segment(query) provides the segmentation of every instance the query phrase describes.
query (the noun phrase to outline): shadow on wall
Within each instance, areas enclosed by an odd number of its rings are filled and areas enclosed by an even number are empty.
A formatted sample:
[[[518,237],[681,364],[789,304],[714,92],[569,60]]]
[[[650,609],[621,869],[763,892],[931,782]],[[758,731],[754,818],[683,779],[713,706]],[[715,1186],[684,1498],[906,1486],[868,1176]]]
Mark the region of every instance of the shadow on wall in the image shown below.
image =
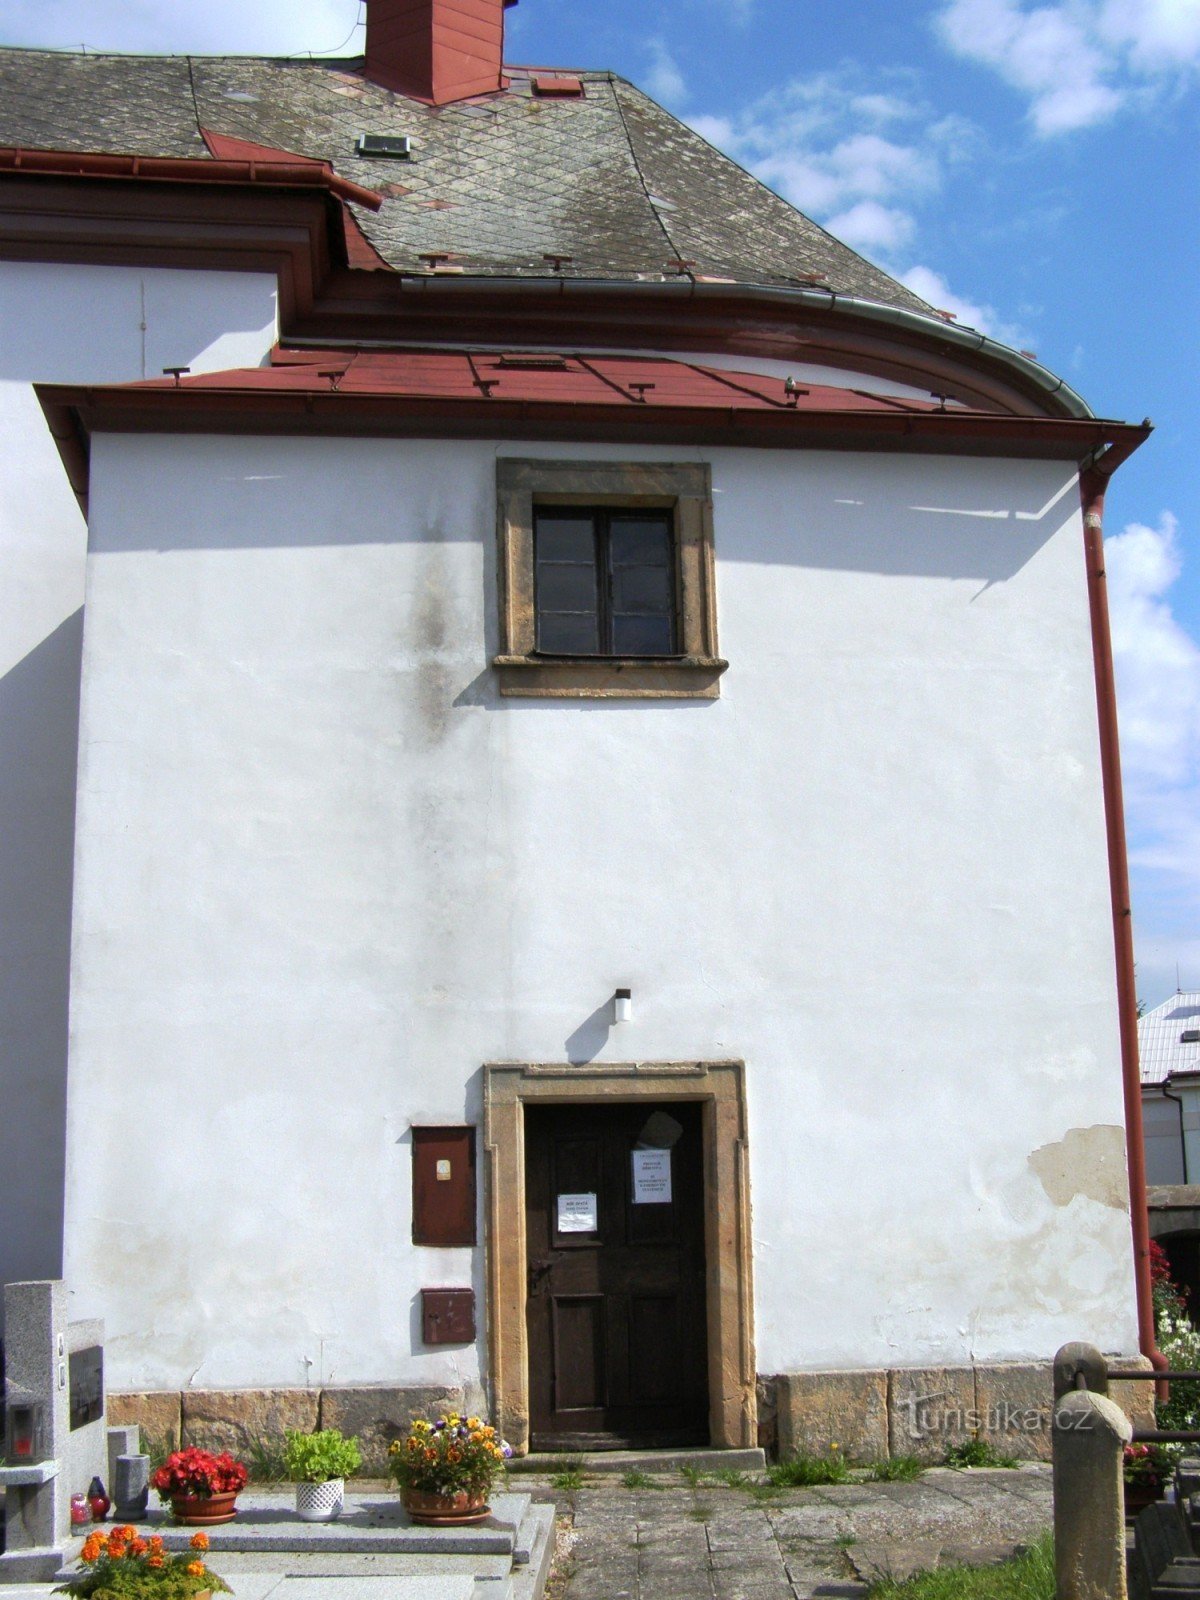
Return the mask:
[[[72,614],[0,680],[0,815],[5,819],[0,834],[0,1052],[6,1113],[0,1117],[0,1173],[3,1177],[3,1225],[0,1229],[0,1282],[61,1276],[70,938],[82,609]]]
[[[743,462],[714,464],[717,561],[974,581],[985,587],[1013,577],[1079,508],[1075,467],[1063,462],[1028,463],[975,458],[879,456],[866,471],[861,454],[801,451],[792,459],[787,484],[769,466],[784,463],[787,454],[745,449]],[[442,441],[193,437],[139,444],[110,525],[92,530],[95,550],[116,552],[205,549],[315,548],[394,543],[482,543],[486,569],[494,568],[494,482],[490,449],[480,497],[454,496],[446,485],[468,483],[479,464]],[[336,447],[336,479],[354,484],[354,515],[330,497],[330,445]],[[167,472],[174,510],[166,537],[160,504]]]

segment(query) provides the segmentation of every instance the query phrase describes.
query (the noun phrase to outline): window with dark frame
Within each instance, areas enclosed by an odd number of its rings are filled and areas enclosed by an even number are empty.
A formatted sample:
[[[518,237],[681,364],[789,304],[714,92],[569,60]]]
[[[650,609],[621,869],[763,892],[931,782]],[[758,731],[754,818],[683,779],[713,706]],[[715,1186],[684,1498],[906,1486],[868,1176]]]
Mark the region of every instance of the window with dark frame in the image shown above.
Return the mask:
[[[534,509],[534,576],[537,652],[557,656],[662,658],[677,655],[677,584],[674,513],[669,509],[537,505]]]

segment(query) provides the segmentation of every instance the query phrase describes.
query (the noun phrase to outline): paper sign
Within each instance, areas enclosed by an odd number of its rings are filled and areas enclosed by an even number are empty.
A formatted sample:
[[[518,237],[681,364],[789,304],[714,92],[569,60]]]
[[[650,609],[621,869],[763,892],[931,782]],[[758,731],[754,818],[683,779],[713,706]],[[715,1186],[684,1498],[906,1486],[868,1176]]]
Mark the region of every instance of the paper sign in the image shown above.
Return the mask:
[[[666,1149],[653,1149],[632,1151],[633,1173],[633,1204],[651,1204],[670,1203],[672,1199],[671,1170],[671,1151]]]
[[[448,1159],[437,1159],[435,1167],[435,1175],[436,1181],[451,1181],[452,1177],[451,1161]]]
[[[598,1230],[597,1209],[597,1197],[595,1193],[559,1194],[557,1198],[557,1229],[558,1233],[593,1232]]]

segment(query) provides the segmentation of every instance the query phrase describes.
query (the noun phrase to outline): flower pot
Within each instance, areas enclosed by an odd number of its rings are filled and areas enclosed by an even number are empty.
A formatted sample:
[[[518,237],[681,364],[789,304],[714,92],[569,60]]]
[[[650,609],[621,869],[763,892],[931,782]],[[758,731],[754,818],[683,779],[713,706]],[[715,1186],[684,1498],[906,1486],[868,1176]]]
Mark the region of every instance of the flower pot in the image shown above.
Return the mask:
[[[172,1511],[177,1521],[185,1525],[205,1527],[230,1522],[236,1517],[236,1492],[224,1492],[203,1497],[195,1496],[171,1496]]]
[[[317,1483],[300,1481],[296,1485],[296,1511],[299,1518],[307,1522],[316,1522],[332,1520],[340,1515],[344,1502],[344,1479],[338,1478]]]
[[[484,1521],[491,1513],[486,1493],[465,1491],[449,1494],[405,1488],[401,1497],[403,1505],[413,1523],[435,1526],[458,1526],[475,1524]]]
[[[1137,1513],[1163,1498],[1165,1491],[1165,1482],[1143,1482],[1125,1483],[1124,1494],[1125,1509],[1127,1514]]]

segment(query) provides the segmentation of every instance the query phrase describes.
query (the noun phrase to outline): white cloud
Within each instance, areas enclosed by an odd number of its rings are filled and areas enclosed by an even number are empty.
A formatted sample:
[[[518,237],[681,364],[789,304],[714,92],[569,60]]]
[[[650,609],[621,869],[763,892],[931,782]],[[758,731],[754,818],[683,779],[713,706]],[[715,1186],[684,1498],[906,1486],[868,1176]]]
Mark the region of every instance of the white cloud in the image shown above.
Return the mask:
[[[687,99],[687,87],[680,68],[660,37],[647,41],[646,49],[651,60],[645,81],[645,89],[655,99],[667,105],[678,105]]]
[[[901,274],[901,280],[904,284],[936,309],[952,312],[958,325],[974,328],[1005,344],[1019,348],[1029,342],[1028,335],[1018,326],[1004,321],[991,305],[975,303],[955,293],[942,274],[924,265],[915,265]]]
[[[1168,596],[1182,569],[1176,519],[1164,511],[1156,528],[1134,523],[1106,542],[1106,566],[1112,612],[1114,656],[1119,676],[1122,743],[1130,783],[1140,787],[1174,785],[1200,779],[1200,648],[1175,618]],[[1199,855],[1191,868],[1200,875]]]
[[[1175,517],[1163,511],[1156,526],[1133,523],[1105,542],[1130,857],[1137,884],[1136,926],[1140,992],[1153,1004],[1175,986],[1174,962],[1181,961],[1184,986],[1200,984],[1200,716],[1200,647],[1175,616],[1170,595],[1184,565]]]
[[[877,200],[864,200],[829,218],[826,225],[830,232],[856,250],[863,251],[880,250],[892,254],[909,241],[915,230],[914,218],[903,210],[882,205]]]
[[[822,221],[850,220],[846,241],[884,250],[897,247],[911,237],[914,225],[909,207],[938,191],[946,164],[960,159],[966,141],[962,119],[934,119],[928,107],[899,92],[862,88],[858,76],[849,70],[793,80],[731,117],[695,116],[690,122],[697,131],[736,158],[800,209]],[[897,128],[907,124],[912,129],[897,137]]]
[[[993,68],[1003,80],[1028,97],[1030,117],[1037,132],[1045,137],[1105,122],[1130,101],[1136,86],[1200,66],[1200,0],[1063,0],[1054,4],[1029,4],[1027,0],[947,0],[935,21],[939,34],[955,53]]]

